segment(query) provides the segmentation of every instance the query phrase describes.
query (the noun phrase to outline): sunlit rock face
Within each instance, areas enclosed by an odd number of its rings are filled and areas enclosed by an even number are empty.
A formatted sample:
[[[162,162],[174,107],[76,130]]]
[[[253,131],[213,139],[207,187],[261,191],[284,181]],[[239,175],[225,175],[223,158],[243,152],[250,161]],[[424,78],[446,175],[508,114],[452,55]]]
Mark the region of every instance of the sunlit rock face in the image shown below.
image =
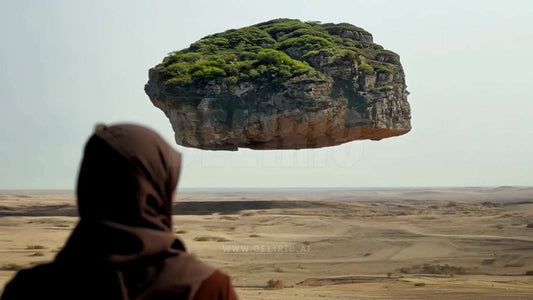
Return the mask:
[[[151,69],[145,90],[153,104],[165,113],[174,129],[176,142],[183,146],[213,150],[236,150],[240,148],[263,149],[300,149],[332,146],[356,140],[370,139],[375,140],[401,135],[410,131],[410,108],[408,103],[404,72],[398,55],[374,43],[371,34],[362,29],[349,24],[321,24],[317,22],[301,22],[297,20],[279,19],[236,30],[231,30],[203,38],[186,49],[169,54],[162,63]]]

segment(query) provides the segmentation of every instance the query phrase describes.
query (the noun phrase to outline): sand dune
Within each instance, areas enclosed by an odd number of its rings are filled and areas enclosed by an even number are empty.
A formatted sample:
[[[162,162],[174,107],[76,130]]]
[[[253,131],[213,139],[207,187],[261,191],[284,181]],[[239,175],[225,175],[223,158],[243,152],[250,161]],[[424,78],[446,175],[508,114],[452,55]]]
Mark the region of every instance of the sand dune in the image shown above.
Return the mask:
[[[180,202],[174,206],[174,227],[189,249],[202,259],[229,272],[242,299],[500,299],[529,299],[533,292],[533,276],[523,276],[528,271],[533,271],[533,229],[526,226],[533,222],[533,189],[501,187],[492,189],[415,190],[355,191],[344,190],[303,192],[299,190],[265,191],[187,191],[180,193]],[[64,193],[55,195],[23,193],[0,193],[0,287],[13,275],[16,269],[51,260],[63,244],[78,220],[73,194]],[[283,281],[284,289],[264,289],[270,279]]]

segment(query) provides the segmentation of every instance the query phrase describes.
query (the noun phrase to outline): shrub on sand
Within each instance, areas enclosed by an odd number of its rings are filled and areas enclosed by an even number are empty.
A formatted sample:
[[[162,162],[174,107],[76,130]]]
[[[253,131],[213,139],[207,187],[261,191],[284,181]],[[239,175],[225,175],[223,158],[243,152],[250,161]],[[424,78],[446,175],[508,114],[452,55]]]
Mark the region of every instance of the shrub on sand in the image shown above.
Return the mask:
[[[267,283],[266,289],[283,289],[284,287],[283,281],[279,280],[270,279]]]
[[[192,240],[197,241],[203,242],[206,241],[227,242],[231,240],[222,237],[206,236],[199,236],[201,237],[196,237]]]
[[[26,248],[28,250],[33,250],[44,249],[47,248],[41,245],[27,245]]]
[[[14,263],[7,263],[9,264],[5,264],[0,267],[0,270],[5,271],[18,271],[24,269],[24,267],[25,266]]]
[[[438,264],[434,265],[430,264],[426,264],[422,265],[417,265],[409,267],[403,267],[399,269],[399,272],[403,274],[432,274],[447,275],[452,276],[455,274],[466,274],[467,270],[463,267],[451,266],[447,264],[443,265]]]
[[[514,263],[509,263],[504,265],[505,268],[512,267],[523,267],[525,264],[522,262],[512,262]]]

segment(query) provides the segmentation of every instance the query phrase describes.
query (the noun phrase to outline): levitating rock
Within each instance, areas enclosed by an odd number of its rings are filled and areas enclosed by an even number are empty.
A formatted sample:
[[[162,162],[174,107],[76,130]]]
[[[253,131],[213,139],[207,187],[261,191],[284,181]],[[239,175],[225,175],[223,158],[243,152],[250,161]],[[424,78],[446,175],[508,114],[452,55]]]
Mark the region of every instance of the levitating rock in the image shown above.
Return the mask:
[[[189,48],[171,53],[158,65],[150,70],[145,90],[153,104],[163,110],[173,126],[176,142],[183,146],[213,150],[236,150],[240,147],[256,149],[297,149],[327,147],[357,140],[369,139],[376,140],[406,134],[410,129],[410,108],[408,102],[404,74],[398,55],[373,42],[372,34],[351,24],[325,24],[286,19],[278,19],[252,26],[208,36],[192,44]]]

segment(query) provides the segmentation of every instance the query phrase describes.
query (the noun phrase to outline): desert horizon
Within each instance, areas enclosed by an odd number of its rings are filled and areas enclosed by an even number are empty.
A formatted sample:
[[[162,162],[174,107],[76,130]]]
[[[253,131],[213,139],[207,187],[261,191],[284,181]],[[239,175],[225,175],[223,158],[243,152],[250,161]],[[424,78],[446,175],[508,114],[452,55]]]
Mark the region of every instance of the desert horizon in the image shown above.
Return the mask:
[[[311,189],[225,189],[216,191],[208,189],[178,189],[178,199],[173,208],[174,232],[184,241],[188,251],[230,275],[241,299],[459,299],[528,299],[533,292],[533,272],[533,187],[502,187],[471,188]],[[0,191],[0,286],[4,286],[17,270],[53,260],[78,221],[74,191],[40,191]]]

